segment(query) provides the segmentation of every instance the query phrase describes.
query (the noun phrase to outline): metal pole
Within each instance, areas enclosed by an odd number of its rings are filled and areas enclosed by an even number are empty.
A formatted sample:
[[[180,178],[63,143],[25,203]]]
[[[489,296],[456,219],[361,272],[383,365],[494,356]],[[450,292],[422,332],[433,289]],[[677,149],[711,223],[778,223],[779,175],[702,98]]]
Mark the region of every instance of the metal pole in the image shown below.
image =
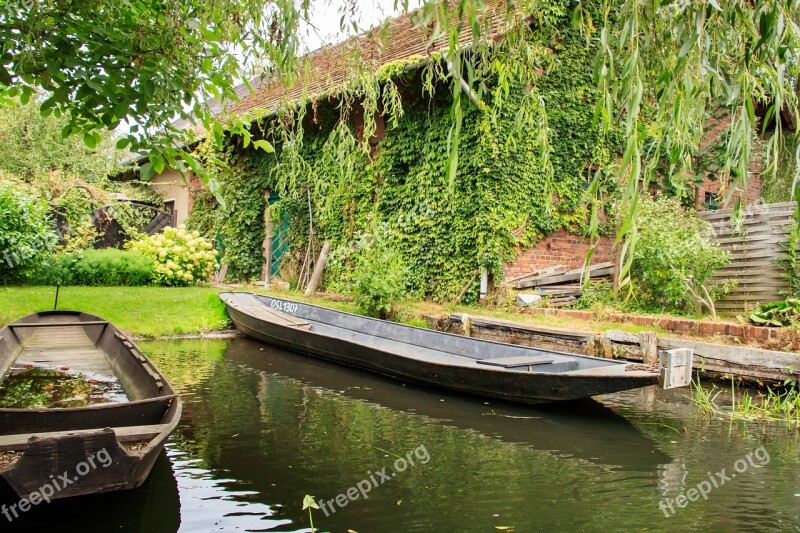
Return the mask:
[[[58,306],[59,293],[60,289],[60,283],[57,283],[56,290],[55,301],[54,306],[54,310],[57,310]]]

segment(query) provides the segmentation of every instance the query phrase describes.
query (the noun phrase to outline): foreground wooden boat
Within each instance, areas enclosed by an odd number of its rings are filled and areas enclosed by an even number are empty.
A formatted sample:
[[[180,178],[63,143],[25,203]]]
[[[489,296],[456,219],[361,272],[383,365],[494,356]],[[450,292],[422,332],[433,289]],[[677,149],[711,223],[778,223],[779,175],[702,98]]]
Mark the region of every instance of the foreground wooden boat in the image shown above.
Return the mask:
[[[481,340],[349,314],[302,303],[249,293],[220,293],[236,328],[246,335],[284,348],[413,382],[440,387],[477,395],[528,404],[584,398],[657,384],[659,379],[658,371],[640,370],[641,365]]]
[[[117,379],[127,401],[90,404],[82,407],[48,408],[0,408],[0,479],[21,498],[28,498],[35,493],[49,493],[49,500],[139,487],[146,480],[167,438],[179,422],[182,408],[181,401],[168,381],[122,332],[108,322],[89,314],[67,311],[52,311],[29,315],[0,330],[0,385],[9,379],[11,367],[54,369],[76,374],[96,382]]]

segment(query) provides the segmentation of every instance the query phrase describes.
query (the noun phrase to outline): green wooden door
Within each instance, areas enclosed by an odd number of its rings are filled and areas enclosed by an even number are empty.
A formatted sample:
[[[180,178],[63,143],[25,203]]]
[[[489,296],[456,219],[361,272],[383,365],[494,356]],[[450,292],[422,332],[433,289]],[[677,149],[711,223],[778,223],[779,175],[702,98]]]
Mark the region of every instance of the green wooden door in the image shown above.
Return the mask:
[[[272,243],[271,272],[271,276],[275,276],[279,273],[282,259],[289,247],[289,241],[288,237],[289,229],[289,220],[288,213],[283,212],[279,223],[275,223],[272,238]],[[271,206],[280,200],[280,195],[276,192],[271,192],[269,199],[269,205]]]

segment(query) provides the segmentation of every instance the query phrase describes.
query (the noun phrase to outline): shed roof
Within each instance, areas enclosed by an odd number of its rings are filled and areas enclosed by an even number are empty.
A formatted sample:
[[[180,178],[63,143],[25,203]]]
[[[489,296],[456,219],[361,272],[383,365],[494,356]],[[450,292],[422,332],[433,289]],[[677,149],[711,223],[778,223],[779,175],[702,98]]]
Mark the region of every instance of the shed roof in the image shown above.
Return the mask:
[[[432,40],[434,24],[422,25],[423,10],[419,9],[389,20],[375,28],[336,44],[328,45],[308,54],[300,61],[299,74],[293,83],[285,83],[282,79],[257,76],[251,80],[252,94],[243,83],[236,88],[239,101],[224,106],[214,99],[207,104],[217,114],[235,115],[256,110],[274,112],[282,106],[305,98],[334,93],[344,87],[357,68],[375,71],[392,62],[417,58],[424,61],[437,52],[446,51],[449,46],[447,35],[443,34]],[[489,31],[485,38],[495,39],[504,34],[513,22],[513,3],[508,0],[489,0],[478,17]],[[458,46],[467,46],[473,42],[472,32],[467,28],[459,36]],[[175,122],[176,127],[188,127],[188,121]],[[202,126],[194,127],[196,133],[202,133]]]

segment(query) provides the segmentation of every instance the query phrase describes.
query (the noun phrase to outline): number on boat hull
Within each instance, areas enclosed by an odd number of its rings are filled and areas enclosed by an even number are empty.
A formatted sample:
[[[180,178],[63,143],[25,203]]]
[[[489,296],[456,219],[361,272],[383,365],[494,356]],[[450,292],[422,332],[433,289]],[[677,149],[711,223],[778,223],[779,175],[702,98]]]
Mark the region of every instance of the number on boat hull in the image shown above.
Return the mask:
[[[297,303],[293,302],[271,299],[269,299],[269,303],[270,307],[279,311],[291,314],[294,314],[298,311],[299,307]]]

